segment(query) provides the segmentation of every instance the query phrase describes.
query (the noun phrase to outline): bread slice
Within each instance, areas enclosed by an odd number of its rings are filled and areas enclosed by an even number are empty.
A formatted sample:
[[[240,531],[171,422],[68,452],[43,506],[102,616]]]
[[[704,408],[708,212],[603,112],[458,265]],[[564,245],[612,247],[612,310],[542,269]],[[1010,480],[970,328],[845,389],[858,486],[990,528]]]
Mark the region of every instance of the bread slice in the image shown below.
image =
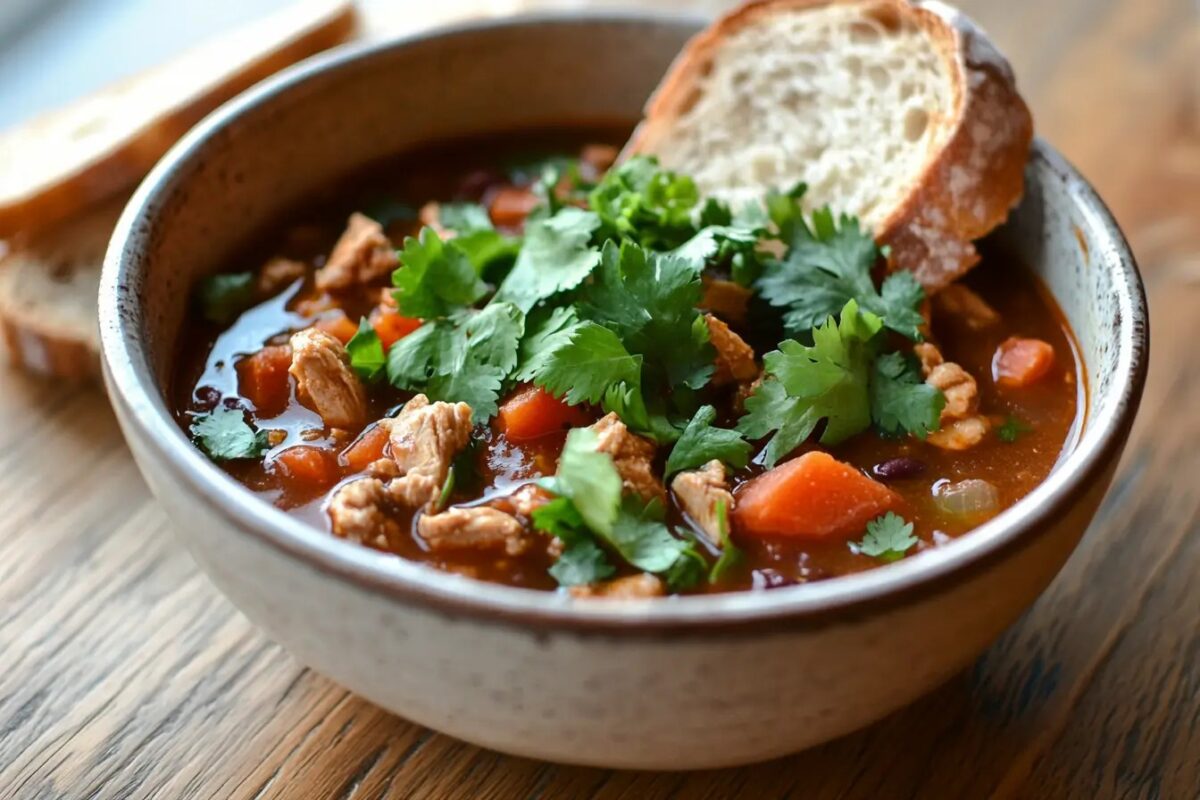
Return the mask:
[[[20,246],[0,259],[0,326],[13,363],[30,371],[71,379],[84,379],[98,375],[98,335],[96,303],[101,266],[107,245],[126,199],[123,195],[109,200],[60,228],[50,229],[30,238]]]
[[[1032,133],[1031,115],[1017,91],[1009,65],[972,21],[943,3],[902,0],[758,0],[733,11],[693,39],[678,57],[647,106],[644,119],[625,152],[653,153],[668,167],[694,176],[703,193],[734,201],[760,196],[766,187],[789,188],[802,180],[809,186],[804,202],[810,209],[827,205],[860,218],[890,250],[890,267],[911,269],[930,291],[948,284],[979,260],[972,242],[1000,224],[1020,198]]]
[[[107,197],[132,187],[182,134],[217,105],[287,65],[345,40],[355,29],[354,5],[350,0],[303,0],[281,11],[208,42],[159,67],[112,86],[82,100],[47,113],[0,134],[0,238],[47,227]]]

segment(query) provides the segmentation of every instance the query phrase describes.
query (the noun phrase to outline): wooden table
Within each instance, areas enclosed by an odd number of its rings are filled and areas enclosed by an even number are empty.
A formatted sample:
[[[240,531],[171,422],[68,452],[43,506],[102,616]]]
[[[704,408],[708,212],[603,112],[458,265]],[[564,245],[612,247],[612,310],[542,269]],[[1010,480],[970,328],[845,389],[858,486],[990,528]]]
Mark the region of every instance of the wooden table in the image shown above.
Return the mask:
[[[0,419],[0,798],[93,797],[769,798],[1199,797],[1200,772],[1200,25],[1190,0],[1015,0],[1005,3],[965,3],[1011,55],[1042,132],[1092,178],[1127,230],[1146,276],[1153,318],[1153,363],[1142,414],[1112,492],[1078,551],[1041,600],[970,670],[916,704],[869,729],[803,754],[751,768],[699,774],[634,774],[562,767],[498,755],[437,735],[376,709],[298,664],[251,626],[206,580],[171,533],[170,526],[137,474],[101,392],[51,385],[1,370]]]

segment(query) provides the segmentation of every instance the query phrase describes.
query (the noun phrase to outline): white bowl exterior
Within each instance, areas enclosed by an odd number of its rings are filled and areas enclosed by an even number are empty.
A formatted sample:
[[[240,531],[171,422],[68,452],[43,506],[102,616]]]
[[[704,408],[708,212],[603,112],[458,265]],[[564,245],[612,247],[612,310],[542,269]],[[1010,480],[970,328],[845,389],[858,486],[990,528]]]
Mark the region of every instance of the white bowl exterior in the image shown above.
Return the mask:
[[[166,388],[189,287],[198,276],[219,268],[251,237],[303,196],[372,161],[437,138],[581,119],[618,120],[632,117],[692,27],[688,23],[626,19],[487,26],[381,49],[369,58],[349,59],[300,83],[286,77],[256,99],[218,113],[170,155],[133,200],[110,251],[101,303],[107,374],[119,418],[141,469],[204,569],[241,610],[305,663],[391,711],[468,741],[525,756],[608,767],[707,768],[759,760],[801,749],[858,728],[902,706],[970,663],[1046,586],[1070,553],[1104,493],[1117,457],[1110,447],[1072,504],[1035,520],[1040,530],[948,577],[867,607],[707,631],[696,627],[631,630],[496,617],[441,605],[359,581],[251,531],[258,524],[296,527],[221,476],[198,480],[161,439],[182,436],[162,425],[163,399],[131,391],[129,374],[147,368],[160,389]],[[1129,369],[1128,314],[1140,308],[1123,270],[1130,259],[1110,221],[1078,177],[1043,147],[1029,165],[1030,197],[1003,234],[1053,288],[1079,335],[1092,387],[1088,418],[1117,415],[1129,399],[1114,396],[1111,377]],[[421,577],[422,568],[339,542],[308,530],[286,532],[299,550],[320,546],[337,552],[339,563],[435,582],[443,595],[501,596],[507,603],[560,611],[571,602],[475,584],[454,576]],[[612,613],[632,621],[655,617],[662,607],[634,603]],[[729,597],[721,607],[664,601],[677,609],[739,608],[763,599]],[[972,546],[964,540],[922,558],[932,565]],[[827,591],[817,585],[779,592],[795,597]],[[1078,226],[1086,252],[1068,222]]]

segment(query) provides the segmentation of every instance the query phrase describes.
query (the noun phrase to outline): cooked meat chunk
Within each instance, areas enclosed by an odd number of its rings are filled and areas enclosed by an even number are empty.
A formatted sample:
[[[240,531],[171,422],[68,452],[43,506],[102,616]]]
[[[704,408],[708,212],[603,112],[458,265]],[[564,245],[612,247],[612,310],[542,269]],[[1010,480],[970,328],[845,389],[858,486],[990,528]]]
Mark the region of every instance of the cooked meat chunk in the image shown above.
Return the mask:
[[[316,273],[316,286],[321,289],[343,289],[360,284],[367,284],[388,276],[397,266],[397,256],[394,248],[378,222],[355,211],[349,218],[347,227],[335,245],[324,267]]]
[[[472,428],[470,407],[464,403],[429,402],[425,395],[417,395],[408,402],[397,416],[380,422],[388,431],[392,458],[399,468],[400,476],[388,483],[388,491],[395,502],[409,508],[424,506],[429,509],[439,498],[453,459],[468,444]]]
[[[981,297],[965,285],[954,283],[945,287],[933,297],[933,304],[939,314],[952,316],[963,323],[967,328],[973,331],[984,329],[1000,322],[1000,315]]]
[[[522,486],[509,496],[497,500],[493,505],[506,511],[529,519],[535,510],[552,499],[548,492],[535,484],[530,483]]]
[[[361,478],[340,486],[331,496],[328,507],[332,530],[335,535],[360,543],[385,549],[390,541],[398,539],[402,532],[398,523],[389,512],[389,498],[383,482],[375,478]]]
[[[727,513],[733,510],[734,498],[729,489],[725,466],[718,460],[712,460],[700,469],[680,473],[672,480],[671,487],[682,509],[696,524],[714,545],[721,546],[720,522],[717,506],[723,502]]]
[[[928,437],[927,441],[942,449],[963,450],[980,442],[990,427],[988,419],[978,413],[979,397],[977,384],[974,378],[955,362],[945,362],[939,349],[931,343],[919,343],[914,348],[921,363],[926,382],[942,391],[946,399],[946,404],[941,414],[942,428]]]
[[[275,257],[270,259],[261,267],[256,280],[256,290],[259,295],[264,297],[273,296],[306,274],[307,266],[302,262],[296,260],[280,257]]]
[[[367,398],[364,386],[349,364],[349,357],[345,348],[337,338],[313,327],[298,332],[291,337],[292,361],[289,371],[297,383],[297,397],[319,414],[327,426],[333,428],[358,429],[366,422]]]
[[[521,555],[529,549],[532,539],[525,525],[515,517],[498,509],[486,506],[455,507],[436,514],[424,514],[418,519],[417,530],[432,552],[471,550],[488,551],[502,551],[511,556]]]
[[[656,451],[656,445],[649,440],[631,433],[615,413],[610,413],[590,427],[599,437],[598,451],[608,454],[612,459],[626,489],[633,492],[646,500],[657,498],[665,500],[665,488],[654,470],[652,462]]]
[[[662,596],[666,594],[666,587],[658,577],[648,573],[619,578],[595,584],[571,587],[570,592],[573,597],[583,598],[637,599]]]
[[[753,349],[721,320],[711,314],[706,314],[705,318],[710,334],[710,339],[717,353],[715,361],[716,368],[711,381],[714,386],[727,385],[734,382],[748,382],[754,380],[759,373]]]
[[[932,444],[944,450],[965,450],[979,443],[990,429],[990,422],[986,416],[975,414],[962,419],[947,421],[943,421],[941,429],[928,435],[927,441]]]
[[[740,324],[746,320],[748,304],[752,294],[750,290],[732,281],[704,277],[704,292],[700,303],[700,307],[712,312],[720,318]]]

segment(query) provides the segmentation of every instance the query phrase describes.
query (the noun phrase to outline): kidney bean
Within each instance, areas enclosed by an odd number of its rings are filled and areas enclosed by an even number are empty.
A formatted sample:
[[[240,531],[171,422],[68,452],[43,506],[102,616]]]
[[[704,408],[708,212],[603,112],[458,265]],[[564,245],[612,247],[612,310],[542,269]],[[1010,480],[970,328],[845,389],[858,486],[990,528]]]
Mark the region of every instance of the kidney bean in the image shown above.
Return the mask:
[[[872,471],[875,477],[885,481],[909,479],[919,475],[927,468],[923,461],[909,457],[897,457],[879,463],[873,466]]]

